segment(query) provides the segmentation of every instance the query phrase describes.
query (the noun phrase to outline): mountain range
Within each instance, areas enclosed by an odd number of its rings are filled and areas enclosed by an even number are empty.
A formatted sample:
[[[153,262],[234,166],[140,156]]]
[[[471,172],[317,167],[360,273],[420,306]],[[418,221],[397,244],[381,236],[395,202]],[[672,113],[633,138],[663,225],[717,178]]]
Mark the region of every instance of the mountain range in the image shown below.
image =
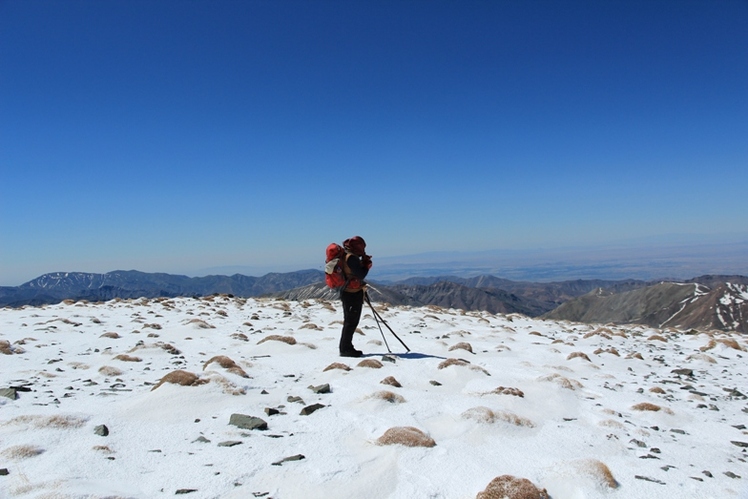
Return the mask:
[[[489,275],[467,278],[449,276],[417,277],[395,282],[372,282],[370,288],[372,300],[394,305],[427,306],[468,310],[481,310],[493,313],[517,313],[533,317],[581,322],[610,323],[638,323],[660,328],[671,327],[748,332],[748,277],[707,275],[680,282],[668,282],[633,280],[575,280],[541,283],[508,280]],[[325,287],[323,271],[311,269],[285,273],[270,273],[258,278],[244,275],[193,277],[160,273],[146,273],[135,271],[116,271],[104,274],[65,272],[45,274],[20,286],[0,288],[0,306],[40,305],[69,300],[105,301],[115,299],[197,296],[224,294],[245,297],[273,296],[293,300],[320,299],[337,300],[337,292]]]

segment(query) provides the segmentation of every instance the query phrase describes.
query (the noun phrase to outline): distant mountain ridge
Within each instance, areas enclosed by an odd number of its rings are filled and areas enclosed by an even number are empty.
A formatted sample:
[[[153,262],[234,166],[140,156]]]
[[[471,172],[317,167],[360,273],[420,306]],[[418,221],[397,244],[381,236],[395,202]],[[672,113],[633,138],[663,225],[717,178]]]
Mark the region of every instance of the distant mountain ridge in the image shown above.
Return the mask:
[[[410,278],[399,282],[383,284],[373,282],[370,288],[371,299],[396,305],[423,306],[429,305],[466,310],[482,310],[493,313],[514,313],[557,320],[603,323],[641,323],[660,328],[670,326],[682,328],[715,329],[748,332],[748,277],[707,275],[681,282],[648,282],[637,280],[579,280],[543,283],[513,281],[488,275],[468,278],[448,276]],[[339,295],[324,284],[324,273],[318,270],[306,270],[284,273],[270,273],[259,278],[244,275],[193,277],[160,273],[145,273],[132,270],[101,274],[62,272],[46,274],[17,287],[0,287],[0,306],[44,305],[68,299],[95,301],[104,301],[116,298],[146,298],[227,294],[244,297],[273,296],[291,300],[322,299],[337,300]]]
[[[46,274],[17,287],[0,287],[0,306],[38,305],[58,302],[65,299],[100,301],[116,298],[144,298],[190,296],[203,296],[219,293],[240,296],[256,296],[278,292],[295,287],[302,286],[322,280],[322,271],[306,270],[288,273],[271,273],[261,277],[252,277],[243,275],[194,277],[161,273],[147,273],[131,270],[129,271],[115,271],[103,274],[71,272],[61,272]]]
[[[581,322],[603,322],[644,324],[658,328],[671,326],[680,329],[712,329],[748,332],[748,279],[738,276],[730,277],[704,276],[685,283],[661,282],[638,289],[616,293],[600,288],[580,297],[570,300],[542,316],[548,319]]]

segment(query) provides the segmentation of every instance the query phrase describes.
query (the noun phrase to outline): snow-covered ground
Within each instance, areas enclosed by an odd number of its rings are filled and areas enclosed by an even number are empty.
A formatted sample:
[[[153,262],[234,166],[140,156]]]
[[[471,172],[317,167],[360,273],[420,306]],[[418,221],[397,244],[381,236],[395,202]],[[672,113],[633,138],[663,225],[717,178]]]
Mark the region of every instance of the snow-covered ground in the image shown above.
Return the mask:
[[[337,349],[342,314],[338,302],[293,302],[221,297],[75,303],[0,310],[0,408],[0,498],[158,498],[184,494],[192,498],[475,498],[495,477],[506,475],[527,479],[554,499],[633,498],[748,498],[748,341],[738,334],[696,334],[634,326],[595,326],[453,310],[375,306],[411,352],[384,328],[390,355],[371,312],[365,314],[353,343],[367,354],[363,359],[338,358]],[[381,444],[380,437],[395,427],[415,427],[436,443],[429,447]],[[265,421],[267,429],[247,429],[230,423],[233,415],[251,416]],[[172,376],[194,383],[190,386],[158,381],[177,370],[186,371]]]

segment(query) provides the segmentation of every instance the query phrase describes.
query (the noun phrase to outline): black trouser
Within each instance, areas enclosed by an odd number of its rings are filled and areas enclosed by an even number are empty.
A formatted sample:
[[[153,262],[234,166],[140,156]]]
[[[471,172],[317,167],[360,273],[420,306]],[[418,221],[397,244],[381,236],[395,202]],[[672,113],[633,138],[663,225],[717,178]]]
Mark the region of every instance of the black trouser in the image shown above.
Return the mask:
[[[343,307],[344,321],[339,346],[339,350],[342,352],[350,351],[354,349],[352,342],[353,336],[360,320],[364,301],[364,290],[354,292],[341,291],[341,299]]]

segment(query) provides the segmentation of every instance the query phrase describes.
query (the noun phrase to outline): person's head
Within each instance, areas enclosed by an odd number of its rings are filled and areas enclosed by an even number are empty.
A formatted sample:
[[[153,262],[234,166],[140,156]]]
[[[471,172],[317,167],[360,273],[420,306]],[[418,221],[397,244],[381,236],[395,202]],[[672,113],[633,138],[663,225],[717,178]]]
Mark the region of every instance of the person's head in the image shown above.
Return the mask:
[[[365,252],[366,244],[363,238],[359,236],[355,236],[345,240],[343,244],[344,248],[351,253],[358,256],[364,256]]]

